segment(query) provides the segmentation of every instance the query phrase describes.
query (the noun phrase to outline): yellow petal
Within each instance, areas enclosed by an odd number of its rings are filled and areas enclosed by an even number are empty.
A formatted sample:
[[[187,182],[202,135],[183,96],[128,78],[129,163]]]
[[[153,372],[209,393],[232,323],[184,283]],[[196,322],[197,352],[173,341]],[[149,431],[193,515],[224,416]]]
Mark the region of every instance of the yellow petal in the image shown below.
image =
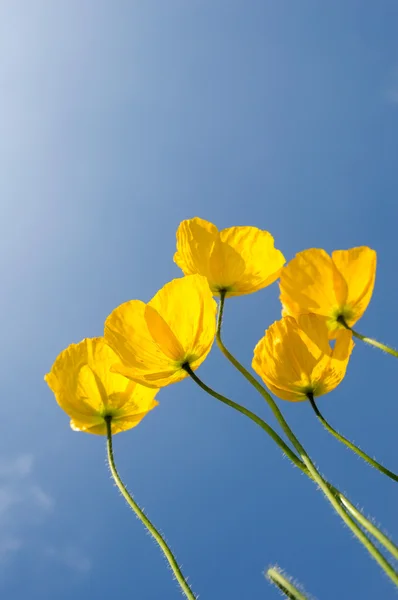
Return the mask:
[[[338,385],[344,377],[352,348],[352,333],[346,330],[337,331],[335,347],[331,349],[328,338],[328,329],[324,318],[314,314],[300,315],[298,321],[288,316],[273,324],[266,332],[264,337],[255,348],[252,366],[270,390],[281,399],[293,401],[305,400],[308,393],[312,393],[316,396],[329,392]]]
[[[217,306],[214,300],[206,278],[199,275],[191,275],[186,277],[175,279],[164,286],[147,305],[153,309],[160,315],[182,347],[184,353],[179,359],[181,363],[185,361],[194,362],[200,361],[199,365],[204,360],[211,348],[216,333],[216,316]]]
[[[352,350],[354,345],[352,341],[352,333],[347,330],[339,330],[336,334],[336,339],[334,348],[331,356],[327,361],[326,356],[322,363],[317,366],[313,373],[313,379],[316,389],[316,395],[320,396],[334,390],[341,382],[345,375]]]
[[[312,370],[318,361],[311,355],[302,339],[297,323],[290,316],[274,323],[269,327],[264,336],[255,347],[252,367],[270,389],[279,397],[286,400],[304,400],[306,396],[302,389],[310,385],[310,379]]]
[[[297,318],[297,328],[300,336],[308,350],[317,362],[322,355],[332,356],[332,350],[329,341],[329,334],[326,319],[319,315],[312,313],[299,315]]]
[[[232,290],[236,288],[237,283],[243,277],[245,269],[245,263],[241,256],[228,244],[218,239],[214,244],[209,255],[208,278],[209,285],[213,292],[218,293],[223,290],[227,291],[227,295],[231,295]]]
[[[351,313],[346,319],[348,325],[351,326],[363,315],[370,301],[373,292],[375,281],[377,256],[375,251],[367,247],[358,247],[347,250],[336,251],[332,253],[332,259],[338,270],[344,278],[347,284],[348,292],[346,300],[346,304]]]
[[[337,270],[330,256],[323,249],[309,249],[299,253],[282,270],[280,277],[280,297],[285,313],[295,316],[305,313],[313,313],[330,317],[341,307],[345,304],[348,292],[346,282]]]
[[[159,313],[149,304],[145,307],[145,318],[147,326],[152,338],[166,356],[174,362],[180,361],[184,359],[185,353],[184,349],[180,342],[175,335],[170,327]]]
[[[221,242],[219,232],[215,225],[199,218],[182,221],[177,231],[177,251],[174,257],[174,261],[183,271],[185,275],[196,274],[205,276],[212,291],[216,293],[221,289],[225,289],[231,286],[242,274],[244,270],[244,262],[231,246]]]
[[[161,387],[162,377],[170,372],[174,373],[179,368],[174,360],[170,358],[153,338],[149,329],[146,317],[147,305],[139,300],[132,300],[117,307],[106,319],[104,335],[107,342],[118,356],[122,364],[115,360],[112,371],[120,373],[126,377],[144,384],[147,373],[157,373],[159,377],[159,383],[156,387]]]
[[[81,419],[98,414],[103,407],[107,392],[111,393],[118,389],[125,389],[128,382],[122,377],[110,373],[109,368],[116,357],[112,351],[105,343],[103,338],[84,339],[80,344],[72,344],[58,356],[50,372],[45,376],[45,380],[54,393],[59,404],[69,415],[77,419]]]
[[[173,368],[168,370],[158,370],[156,366],[152,366],[152,368],[148,370],[133,368],[127,365],[120,363],[115,363],[112,367],[113,372],[118,373],[143,386],[147,386],[149,388],[158,389],[180,381],[188,376],[185,370],[178,366],[173,366]]]
[[[219,231],[214,225],[201,219],[197,218],[181,222],[177,232],[177,251],[173,259],[186,275],[198,273],[207,277],[210,288],[216,294],[223,290],[227,292],[228,296],[247,294],[258,290],[274,282],[278,277],[285,260],[281,252],[274,247],[274,241],[271,235],[254,227],[233,227]]]
[[[154,398],[158,390],[148,390],[111,371],[111,366],[118,358],[102,337],[82,340],[79,344],[72,344],[58,356],[50,372],[46,375],[45,379],[55,395],[57,402],[61,407],[71,418],[71,425],[74,429],[103,434],[107,432],[104,419],[106,415],[112,416],[112,428],[116,432],[132,427],[134,418],[134,423],[138,423],[157,403]],[[114,426],[113,421],[117,421],[118,425]]]
[[[73,431],[80,431],[90,433],[97,433],[103,435],[107,433],[106,426],[104,419],[101,415],[95,415],[90,418],[86,418],[80,422],[78,419],[70,419],[70,426]]]
[[[354,345],[352,333],[351,331],[345,329],[337,331],[335,342],[332,352],[332,360],[337,361],[347,362],[351,355]]]
[[[119,407],[117,408],[114,399],[110,403],[115,410],[115,414],[112,418],[111,425],[112,435],[132,428],[139,424],[144,417],[154,408],[159,404],[154,397],[159,389],[151,389],[135,383],[136,382],[129,382],[129,393],[126,398],[124,393],[123,401],[120,406],[121,396],[119,399]],[[103,417],[93,417],[91,422],[86,419],[83,423],[76,420],[71,420],[71,425],[72,429],[98,435],[106,435],[107,431],[106,424]]]
[[[176,235],[177,241],[177,250],[174,256],[174,261],[182,270],[185,275],[200,274],[207,276],[209,275],[209,257],[215,242],[219,239],[219,233],[217,227],[211,223],[202,219],[196,217],[192,219],[182,221],[178,228]]]
[[[216,305],[205,277],[198,275],[193,275],[173,280],[164,286],[147,305],[138,301],[130,301],[120,306],[111,313],[105,324],[105,337],[120,359],[112,368],[113,372],[119,373],[143,385],[160,388],[185,378],[188,374],[181,368],[184,363],[189,363],[193,369],[201,364],[210,350],[215,336],[216,324]]]
[[[285,259],[282,253],[274,247],[274,238],[269,232],[261,230],[255,227],[243,226],[224,229],[220,233],[221,241],[229,245],[242,260],[244,267],[243,271],[235,276],[234,281],[231,281],[231,289],[228,293],[228,296],[248,294],[261,289],[276,281],[285,262]]]
[[[107,427],[104,419],[98,417],[97,422],[90,424],[87,422],[81,422],[71,419],[70,424],[72,430],[99,435],[107,435]],[[139,424],[139,423],[147,413],[140,415],[136,415],[132,417],[128,417],[117,420],[118,419],[112,419],[111,426],[112,433],[113,435],[132,428]]]

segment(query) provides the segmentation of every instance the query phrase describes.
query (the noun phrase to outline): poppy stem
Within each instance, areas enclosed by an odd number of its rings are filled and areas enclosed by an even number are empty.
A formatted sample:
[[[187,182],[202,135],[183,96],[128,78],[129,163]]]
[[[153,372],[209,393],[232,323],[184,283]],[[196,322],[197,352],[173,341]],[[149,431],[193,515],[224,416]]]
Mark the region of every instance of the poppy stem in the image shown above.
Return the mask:
[[[330,489],[334,492],[342,504],[351,514],[363,528],[367,530],[385,549],[389,551],[394,558],[398,561],[398,547],[381,531],[354,506],[348,499],[333,486],[330,485]]]
[[[398,351],[378,341],[368,337],[364,336],[361,334],[351,329],[352,333],[354,337],[363,341],[366,343],[375,347],[398,358]]]
[[[254,413],[241,405],[220,394],[205,384],[195,373],[188,364],[182,365],[182,367],[199,387],[207,393],[223,403],[243,414],[260,426],[275,442],[294,464],[296,466],[305,472],[306,472],[306,468],[304,464],[300,459],[283,440],[272,427]]]
[[[265,574],[267,579],[272,583],[277,586],[288,599],[293,600],[307,600],[307,596],[306,596],[301,592],[292,583],[277,567],[270,567]]]
[[[386,468],[363,451],[349,440],[335,430],[323,416],[320,412],[312,394],[308,394],[307,397],[313,409],[319,420],[327,431],[328,431],[335,437],[363,459],[366,462],[393,480],[398,482],[398,475]]]
[[[178,582],[185,596],[189,600],[196,600],[196,597],[190,588],[178,565],[175,557],[163,537],[146,516],[143,511],[134,500],[123,483],[116,468],[113,452],[111,425],[111,417],[106,417],[107,437],[107,454],[110,471],[119,490],[124,498],[138,518],[144,525],[160,547]]]
[[[347,324],[342,316],[341,316],[336,320],[345,327],[352,332],[353,337],[359,339],[364,342],[377,348],[398,358],[398,351],[372,338],[367,337],[354,330]]]
[[[314,480],[304,463],[286,444],[280,437],[275,430],[256,414],[213,390],[198,378],[194,372],[186,365],[184,368],[195,382],[207,393],[227,405],[248,417],[257,424],[272,438],[291,461],[297,467],[306,475],[311,479]],[[391,553],[394,558],[398,560],[398,547],[368,519],[336,488],[331,483],[327,482],[329,488],[339,502],[358,522],[362,526],[372,535]]]
[[[279,438],[278,445],[282,446],[285,453],[292,459],[292,454],[294,457],[294,463],[313,480],[317,483],[335,510],[354,534],[362,543],[391,580],[398,588],[398,574],[391,565],[385,558],[348,513],[346,512],[340,492],[335,488],[320,475],[311,461],[303,449],[301,453],[301,462],[297,457],[286,445],[270,426],[254,413],[217,392],[205,384],[192,370],[188,363],[181,367],[187,372],[197,385],[210,395],[240,412],[255,422],[270,435],[276,441],[275,437]]]
[[[311,477],[318,485],[337,513],[354,534],[361,542],[392,581],[398,586],[398,574],[374,545],[358,525],[346,511],[345,508],[350,510],[346,504],[335,493],[332,487],[320,474],[302,445],[289,426],[271,395],[268,392],[253,376],[229,351],[225,346],[221,338],[221,332],[225,293],[220,292],[220,303],[216,336],[217,343],[221,351],[224,355],[261,395],[265,399],[286,435],[295,448],[308,471],[308,473]],[[381,535],[376,538],[384,538],[381,531]]]

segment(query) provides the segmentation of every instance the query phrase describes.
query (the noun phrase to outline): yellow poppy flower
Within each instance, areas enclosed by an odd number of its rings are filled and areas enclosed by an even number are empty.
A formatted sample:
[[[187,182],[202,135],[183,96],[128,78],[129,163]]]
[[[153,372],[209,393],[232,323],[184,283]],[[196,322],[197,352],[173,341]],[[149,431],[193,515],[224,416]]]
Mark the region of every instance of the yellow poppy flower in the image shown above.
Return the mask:
[[[174,256],[175,263],[181,268],[185,275],[198,273],[206,277],[213,293],[218,294],[222,291],[228,296],[235,296],[252,293],[273,283],[279,277],[280,271],[285,262],[283,254],[274,247],[274,240],[271,234],[254,227],[243,226],[224,229],[220,231],[211,223],[197,217],[182,222],[177,231],[177,251]]]
[[[212,346],[216,329],[216,305],[205,277],[193,275],[188,277],[176,279],[167,284],[146,304],[138,300],[132,300],[121,305],[110,314],[105,323],[105,338],[117,354],[122,363],[114,365],[113,370],[146,386],[161,387],[177,382],[188,375],[182,366],[188,363],[193,371],[204,361]]]
[[[53,392],[59,405],[71,418],[71,425],[72,429],[94,434],[107,435],[105,417],[112,416],[111,425],[113,434],[129,429],[137,425],[149,411],[159,403],[154,399],[158,390],[145,387],[135,383],[118,374],[113,373],[109,370],[118,358],[106,343],[103,337],[85,339],[77,344],[72,344],[59,354],[52,367],[51,371],[45,375],[45,380]]]
[[[368,247],[358,247],[347,250],[334,251],[330,257],[323,249],[309,249],[301,252],[283,268],[280,278],[280,297],[283,307],[282,315],[291,315],[295,317],[301,314],[311,312],[322,316],[326,319],[330,332],[343,328],[343,322],[349,327],[353,326],[364,313],[370,301],[374,288],[376,269],[376,252]]]
[[[330,392],[341,382],[344,377],[353,345],[351,332],[347,330],[340,330],[337,334],[334,348],[330,346],[327,326],[324,319],[314,314],[299,315],[297,322],[293,317],[286,317],[270,326],[255,348],[252,366],[255,371],[263,380],[266,385],[275,395],[284,400],[295,401],[305,400],[309,394],[319,396]]]

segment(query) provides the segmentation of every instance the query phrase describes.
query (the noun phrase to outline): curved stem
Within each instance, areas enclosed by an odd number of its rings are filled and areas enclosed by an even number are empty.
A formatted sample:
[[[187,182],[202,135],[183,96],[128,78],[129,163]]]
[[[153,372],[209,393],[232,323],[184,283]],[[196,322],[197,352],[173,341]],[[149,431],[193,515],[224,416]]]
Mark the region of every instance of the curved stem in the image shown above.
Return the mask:
[[[196,596],[192,592],[183,575],[171,550],[159,532],[154,526],[128,492],[119,475],[114,460],[112,439],[111,424],[111,417],[106,417],[107,435],[107,451],[109,467],[114,480],[120,492],[133,511],[159,545],[169,564],[183,592],[188,600],[195,600]]]
[[[301,458],[311,477],[319,486],[337,513],[354,534],[362,543],[388,576],[395,584],[398,588],[398,575],[390,564],[374,545],[354,520],[346,511],[332,489],[330,485],[318,472],[312,462],[303,450],[301,454]],[[202,381],[192,370],[188,363],[182,366],[197,385],[210,395],[242,413],[268,432],[269,426],[255,414],[215,391]]]
[[[372,535],[376,538],[378,542],[388,550],[397,561],[398,559],[398,547],[381,531],[374,525],[372,521],[368,519],[338,490],[329,483],[329,487],[336,497],[358,522]],[[225,300],[225,292],[221,291],[219,309],[217,323],[217,330],[216,337],[217,343],[222,353],[253,386],[262,395],[266,394],[266,399],[269,398],[273,401],[267,391],[252,375],[249,371],[245,369],[229,351],[224,344],[221,338],[221,332]],[[308,476],[312,479],[312,477],[302,461],[295,455],[296,460],[295,464]],[[285,453],[291,458],[287,452]]]
[[[388,551],[389,551],[394,558],[398,561],[398,547],[378,528],[357,509],[347,498],[332,486],[330,486],[331,489],[339,499],[342,504],[358,522],[363,527]]]
[[[244,366],[233,356],[225,346],[221,338],[221,331],[224,308],[225,296],[225,292],[220,292],[220,303],[218,317],[216,336],[217,345],[224,355],[233,365],[251,384],[261,395],[265,399],[282,428],[287,437],[302,458],[306,453],[301,444],[290,428],[272,397],[268,392]]]
[[[313,480],[312,476],[309,472],[303,461],[294,453],[280,437],[275,430],[256,414],[235,402],[211,389],[195,375],[195,373],[188,369],[189,374],[202,389],[223,403],[243,414],[260,426],[276,443],[296,467],[297,467],[306,475]],[[389,551],[396,560],[398,560],[398,547],[368,519],[335,487],[328,483],[328,487],[343,507],[372,535]]]
[[[364,336],[361,334],[351,329],[352,333],[354,337],[361,340],[366,343],[375,347],[398,358],[398,351],[393,348],[386,345],[371,338]]]
[[[383,466],[364,452],[354,444],[347,439],[336,431],[326,420],[320,412],[313,396],[313,394],[308,394],[308,399],[313,409],[319,420],[328,432],[329,432],[337,439],[344,444],[363,459],[365,461],[372,466],[398,483],[398,475]]]
[[[220,350],[235,367],[253,386],[261,395],[265,399],[286,435],[297,451],[312,478],[318,485],[337,513],[354,534],[362,543],[392,581],[398,586],[398,574],[373,544],[354,520],[344,509],[328,483],[319,473],[304,448],[287,423],[275,402],[268,392],[252,375],[228,350],[225,346],[221,338],[221,331],[225,297],[225,292],[220,292],[220,304],[218,316],[216,339]]]
[[[272,567],[267,570],[266,576],[269,580],[280,589],[287,598],[291,600],[307,600],[307,597],[294,586],[288,578],[284,576],[282,572],[276,567]]]
[[[188,363],[182,366],[182,367],[199,386],[205,391],[223,403],[243,414],[260,426],[275,442],[294,464],[299,468],[305,472],[306,468],[304,464],[276,432],[274,429],[254,413],[243,406],[218,393],[205,384],[192,370]]]
[[[336,320],[347,329],[351,331],[353,336],[358,339],[381,350],[394,356],[398,358],[398,351],[393,348],[382,343],[372,338],[367,337],[352,329],[345,321],[344,317],[341,316]]]

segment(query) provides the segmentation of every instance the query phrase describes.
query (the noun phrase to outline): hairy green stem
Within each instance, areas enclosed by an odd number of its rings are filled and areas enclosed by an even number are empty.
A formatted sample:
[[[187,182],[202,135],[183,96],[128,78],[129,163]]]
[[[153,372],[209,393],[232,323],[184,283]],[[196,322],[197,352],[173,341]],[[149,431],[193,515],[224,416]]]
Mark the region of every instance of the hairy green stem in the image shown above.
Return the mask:
[[[343,506],[369,534],[370,534],[388,551],[389,551],[394,559],[398,561],[398,548],[391,539],[378,528],[371,520],[366,517],[351,503],[349,499],[330,483],[328,484],[329,488]],[[306,472],[307,476],[310,476],[308,472]]]
[[[216,335],[217,343],[221,351],[226,357],[235,367],[253,386],[267,402],[287,437],[295,448],[308,471],[311,477],[318,485],[332,506],[344,522],[361,542],[392,581],[398,586],[398,574],[364,533],[357,523],[346,511],[344,507],[333,492],[329,484],[320,474],[302,445],[287,423],[275,402],[268,392],[252,375],[228,350],[225,346],[221,338],[221,331],[224,308],[225,292],[220,291],[220,302]],[[220,394],[213,393],[213,390],[201,382],[201,387],[210,394],[219,399]]]
[[[243,406],[216,392],[210,388],[198,378],[187,362],[182,368],[186,371],[195,382],[205,391],[223,403],[243,414],[260,426],[274,441],[295,465],[296,466],[303,471],[306,472],[307,470],[304,464],[296,454],[291,449],[277,433],[276,431],[263,420],[254,413]]]
[[[278,434],[275,430],[256,414],[226,397],[214,392],[216,398],[225,404],[243,414],[260,426],[273,440],[290,460],[297,467],[306,475],[313,480],[313,478],[302,460],[296,455]],[[349,513],[372,535],[389,551],[396,560],[398,560],[398,547],[368,519],[336,488],[328,482],[327,484],[329,488],[336,498]],[[202,387],[202,382],[191,370],[187,364],[184,368],[188,373],[195,380],[197,379],[196,383]],[[205,387],[205,391],[209,393],[210,388]]]
[[[354,337],[361,340],[369,345],[371,345],[377,348],[398,358],[398,351],[393,348],[386,345],[371,338],[364,336],[361,334],[351,329],[352,333]]]
[[[138,518],[144,525],[160,547],[176,578],[183,592],[188,600],[195,600],[196,598],[185,579],[171,550],[159,532],[154,526],[128,492],[119,475],[114,460],[112,439],[111,424],[111,417],[106,417],[107,435],[107,452],[109,467],[114,480],[119,490],[124,498]]]
[[[303,450],[301,458],[311,477],[318,485],[328,499],[330,503],[341,518],[354,534],[358,538],[380,566],[394,583],[398,588],[398,574],[370,540],[344,508],[328,482],[322,478],[309,458]],[[252,420],[268,433],[269,426],[255,414],[215,391],[202,381],[194,372],[188,364],[184,364],[183,367],[197,385],[210,395],[227,405],[237,410]]]
[[[325,428],[328,431],[337,439],[344,444],[363,459],[366,462],[393,480],[398,482],[398,475],[388,469],[372,458],[349,440],[339,433],[328,423],[319,410],[312,393],[307,395],[308,399],[313,409],[319,420]]]
[[[288,599],[293,600],[307,600],[307,597],[294,586],[290,580],[283,574],[279,568],[275,567],[271,567],[267,570],[266,575],[267,579],[279,588]]]
[[[360,512],[350,501],[333,486],[330,486],[331,489],[339,499],[343,505],[351,514],[363,528],[367,530],[386,550],[390,552],[394,559],[398,561],[398,547],[375,525]]]
[[[383,351],[398,358],[398,351],[393,348],[382,343],[372,338],[367,337],[352,329],[346,322],[343,316],[341,316],[336,320],[347,329],[351,331],[353,336],[358,339]]]
[[[363,527],[382,545],[389,551],[396,560],[398,560],[398,547],[379,529],[375,526],[371,520],[366,518],[344,495],[329,483],[330,490],[334,493],[336,497],[358,522]],[[220,297],[216,337],[218,346],[224,355],[237,369],[255,388],[261,395],[267,394],[267,398],[271,398],[266,389],[254,378],[250,372],[242,366],[229,351],[224,344],[221,338],[221,330],[224,310],[225,298],[225,293],[221,292]],[[302,461],[295,455],[296,460],[294,462],[304,473],[312,479],[312,477]],[[289,458],[292,456],[286,453]]]

